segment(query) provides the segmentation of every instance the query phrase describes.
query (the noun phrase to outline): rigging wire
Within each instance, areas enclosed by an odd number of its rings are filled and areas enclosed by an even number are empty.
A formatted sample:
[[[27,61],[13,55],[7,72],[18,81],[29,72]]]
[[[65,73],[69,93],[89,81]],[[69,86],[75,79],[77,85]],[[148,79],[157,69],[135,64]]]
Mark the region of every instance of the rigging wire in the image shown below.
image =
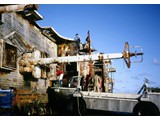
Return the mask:
[[[123,61],[123,65],[122,78],[122,82],[124,82],[125,71],[125,67],[124,60]],[[121,87],[124,87],[124,83],[123,86]]]

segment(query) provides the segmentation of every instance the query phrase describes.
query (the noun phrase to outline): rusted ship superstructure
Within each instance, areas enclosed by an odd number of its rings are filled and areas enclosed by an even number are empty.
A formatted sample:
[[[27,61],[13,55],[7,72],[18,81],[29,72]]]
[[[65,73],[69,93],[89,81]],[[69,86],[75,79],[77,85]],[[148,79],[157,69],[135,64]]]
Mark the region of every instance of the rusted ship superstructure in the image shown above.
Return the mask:
[[[1,57],[0,61],[1,75],[1,88],[5,89],[9,89],[9,87],[14,87],[18,88],[27,87],[32,88],[32,90],[45,91],[49,84],[49,80],[56,80],[56,69],[57,63],[46,65],[45,64],[37,67],[34,66],[34,63],[29,65],[28,59],[47,58],[51,58],[69,56],[73,56],[77,55],[77,49],[76,40],[67,38],[61,36],[51,27],[41,27],[35,22],[44,18],[37,12],[38,5],[2,5],[0,9],[1,15],[1,34],[0,32],[1,40]],[[71,75],[63,78],[67,79],[72,76],[85,75],[85,76],[89,73],[89,69],[88,62],[79,63],[77,62],[70,62],[63,64],[64,63],[59,64],[65,75]],[[81,53],[83,53],[83,55],[87,55],[90,50],[86,49],[81,49]],[[36,70],[40,68],[38,73]],[[35,70],[37,72],[32,72]]]
[[[140,94],[136,95],[126,94],[114,94],[113,91],[114,79],[109,75],[117,69],[109,67],[113,59],[124,59],[129,69],[131,65],[130,58],[134,56],[143,56],[143,52],[130,52],[128,41],[125,44],[124,51],[121,53],[106,54],[102,53],[91,53],[95,51],[91,46],[90,34],[88,31],[86,42],[84,45],[77,39],[72,39],[63,37],[56,32],[52,27],[42,27],[35,22],[44,18],[37,12],[39,5],[29,4],[23,5],[1,5],[0,8],[0,88],[5,91],[5,90],[14,89],[9,92],[14,92],[14,98],[12,107],[16,105],[22,112],[26,107],[27,111],[26,115],[53,115],[53,109],[59,112],[66,111],[75,115],[84,115],[87,109],[91,109],[121,112],[132,112],[136,114],[150,114],[156,115],[159,111],[160,104],[156,100],[160,95],[150,94]],[[82,75],[85,78],[94,76],[95,73],[99,75],[101,80],[100,83],[100,92],[93,91],[93,84],[89,81],[81,84]],[[60,87],[57,78],[57,69],[59,69],[63,72],[64,76],[62,81],[63,83]],[[73,78],[76,78],[75,86],[71,87],[73,80]],[[43,104],[40,108],[38,103]],[[145,96],[151,96],[150,98]],[[130,106],[127,108],[124,106]]]

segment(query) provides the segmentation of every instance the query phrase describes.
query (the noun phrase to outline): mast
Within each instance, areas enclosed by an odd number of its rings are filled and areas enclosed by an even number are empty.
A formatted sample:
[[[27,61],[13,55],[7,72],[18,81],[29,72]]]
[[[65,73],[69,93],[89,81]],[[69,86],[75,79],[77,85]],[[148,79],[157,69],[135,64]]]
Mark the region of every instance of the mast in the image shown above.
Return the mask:
[[[87,36],[88,40],[89,41],[87,41],[89,45],[89,55],[91,55],[91,42],[90,35],[90,31],[88,31],[88,38]]]
[[[143,53],[142,51],[140,52],[131,53],[129,50],[129,47],[127,47],[127,49],[123,49],[125,50],[121,53],[105,54],[102,53],[91,55],[92,54],[88,55],[70,56],[61,57],[45,58],[29,58],[26,60],[22,58],[19,62],[19,63],[21,66],[22,67],[26,67],[24,66],[29,65],[33,67],[29,68],[29,71],[27,70],[21,72],[31,72],[36,74],[40,72],[40,68],[37,66],[51,64],[56,63],[60,63],[77,62],[89,62],[89,64],[90,68],[89,73],[92,73],[92,66],[91,62],[94,61],[100,61],[104,64],[105,61],[108,60],[119,59],[123,58],[124,59],[126,63],[128,68],[130,68],[131,64],[130,57],[137,56],[141,56],[141,60],[137,62],[141,62],[143,59]],[[125,43],[125,47],[127,45],[129,46],[128,43]],[[36,78],[41,78],[39,77],[32,75]],[[104,71],[106,69],[102,67],[101,67]],[[34,54],[35,54],[35,52],[31,53]]]
[[[91,55],[91,42],[90,35],[90,31],[88,31],[86,40],[88,45],[88,54]],[[89,74],[92,75],[92,61],[89,61],[88,66],[89,64]]]

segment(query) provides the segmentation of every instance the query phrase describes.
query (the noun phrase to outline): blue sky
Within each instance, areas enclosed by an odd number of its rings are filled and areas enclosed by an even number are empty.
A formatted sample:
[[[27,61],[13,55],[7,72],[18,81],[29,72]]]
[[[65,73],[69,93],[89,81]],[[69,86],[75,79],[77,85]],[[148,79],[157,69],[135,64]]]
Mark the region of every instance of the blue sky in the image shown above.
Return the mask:
[[[145,78],[149,79],[149,87],[160,87],[160,46],[160,4],[145,4],[147,5],[141,4],[138,5],[134,4],[73,4],[40,4],[38,12],[45,18],[37,23],[43,26],[51,26],[61,35],[68,38],[74,38],[77,32],[80,36],[83,44],[87,35],[87,31],[90,30],[90,34],[92,42],[92,46],[100,52],[109,53],[122,53],[124,48],[124,43],[129,41],[129,45],[132,46],[136,45],[141,46],[144,52],[143,62],[139,63],[135,63],[131,64],[131,68],[129,70],[122,59],[114,60],[112,66],[118,70],[114,75],[115,82],[114,89],[114,93],[137,93],[143,83]]]

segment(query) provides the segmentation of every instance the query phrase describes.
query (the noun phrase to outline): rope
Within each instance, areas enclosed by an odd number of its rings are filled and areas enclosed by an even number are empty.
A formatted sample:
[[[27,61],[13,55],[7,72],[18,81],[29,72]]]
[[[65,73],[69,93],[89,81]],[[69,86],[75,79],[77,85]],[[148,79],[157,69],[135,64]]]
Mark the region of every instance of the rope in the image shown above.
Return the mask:
[[[81,113],[79,107],[79,97],[77,97],[77,107],[79,115],[81,116]]]
[[[81,117],[80,107],[79,102],[80,104],[79,99],[79,97],[77,97],[77,107],[78,113]],[[83,94],[81,93],[79,88],[77,88],[74,92],[73,94],[76,92],[80,94],[83,99]]]

